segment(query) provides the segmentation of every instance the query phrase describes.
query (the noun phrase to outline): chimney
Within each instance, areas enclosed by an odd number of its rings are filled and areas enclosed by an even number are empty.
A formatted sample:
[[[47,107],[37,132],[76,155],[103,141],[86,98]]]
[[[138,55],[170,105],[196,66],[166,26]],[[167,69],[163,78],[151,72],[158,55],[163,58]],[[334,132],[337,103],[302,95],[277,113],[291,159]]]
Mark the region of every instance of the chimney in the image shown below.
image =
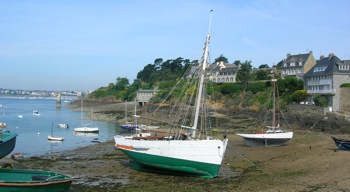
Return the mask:
[[[334,53],[330,53],[329,55],[329,59],[334,56]]]
[[[320,59],[323,59],[324,57],[324,55],[322,55],[321,54]]]

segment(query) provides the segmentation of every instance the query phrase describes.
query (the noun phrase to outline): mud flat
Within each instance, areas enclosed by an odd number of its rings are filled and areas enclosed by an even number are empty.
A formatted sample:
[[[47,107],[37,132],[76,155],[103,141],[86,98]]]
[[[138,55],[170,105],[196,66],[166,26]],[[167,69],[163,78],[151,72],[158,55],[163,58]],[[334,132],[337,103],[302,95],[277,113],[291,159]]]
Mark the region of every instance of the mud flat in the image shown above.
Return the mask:
[[[71,191],[178,191],[350,191],[350,152],[337,150],[329,134],[318,132],[298,131],[288,145],[279,147],[248,147],[244,146],[241,138],[232,134],[228,135],[229,145],[218,177],[214,179],[205,179],[192,177],[176,176],[142,172],[130,169],[127,156],[115,149],[113,140],[107,142],[94,144],[88,147],[80,148],[75,150],[52,153],[37,157],[17,159],[20,163],[13,166],[25,166],[31,169],[48,170],[70,175],[76,178],[71,187]]]

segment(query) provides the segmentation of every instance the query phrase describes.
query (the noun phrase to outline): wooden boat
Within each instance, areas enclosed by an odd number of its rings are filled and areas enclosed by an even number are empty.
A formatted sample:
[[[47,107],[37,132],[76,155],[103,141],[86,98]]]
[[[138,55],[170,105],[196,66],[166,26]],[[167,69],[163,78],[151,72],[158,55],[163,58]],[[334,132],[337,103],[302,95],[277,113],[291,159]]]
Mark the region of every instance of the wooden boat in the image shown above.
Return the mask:
[[[74,179],[72,177],[52,172],[44,171],[28,170],[6,169],[0,169],[0,191],[7,192],[5,191],[11,192],[9,191],[32,192],[44,191],[55,192],[68,192],[71,184]]]
[[[185,175],[196,176],[204,178],[213,178],[218,176],[219,171],[226,149],[228,140],[225,136],[222,140],[212,138],[210,134],[208,120],[209,111],[207,107],[208,102],[204,102],[206,90],[204,87],[205,71],[208,64],[207,62],[210,34],[209,32],[206,38],[204,52],[201,64],[194,64],[188,67],[188,71],[177,85],[185,86],[183,90],[190,90],[194,92],[182,95],[176,99],[182,99],[188,102],[173,102],[180,105],[176,114],[175,110],[173,116],[168,118],[179,123],[169,123],[170,129],[177,129],[175,135],[168,136],[163,139],[146,137],[138,138],[120,135],[115,135],[115,146],[129,157],[132,161],[132,167],[139,170],[179,175]],[[193,108],[195,111],[193,119],[190,119]],[[192,105],[194,100],[196,101],[194,108]],[[181,122],[186,123],[186,125],[180,124]],[[192,88],[197,85],[197,89]],[[190,110],[180,110],[185,108]],[[180,121],[185,119],[187,121]],[[199,130],[197,135],[197,129]],[[180,136],[187,135],[184,137]]]
[[[58,128],[69,128],[69,125],[65,123],[59,123],[58,126]]]
[[[269,130],[258,132],[245,134],[241,133],[240,134],[236,134],[244,139],[244,144],[248,146],[278,146],[285,145],[293,136],[293,132],[287,130],[283,130],[281,129],[276,117],[276,85],[276,79],[272,79],[273,85],[273,92],[272,94],[273,98],[272,121],[272,126],[267,126]]]
[[[346,151],[350,150],[350,140],[345,139],[337,138],[333,136],[331,137],[335,143],[336,146],[341,150],[348,150]]]
[[[19,135],[16,133],[14,133],[6,131],[0,131],[0,159],[6,156],[10,153],[12,152],[15,147],[16,141],[16,137]]]

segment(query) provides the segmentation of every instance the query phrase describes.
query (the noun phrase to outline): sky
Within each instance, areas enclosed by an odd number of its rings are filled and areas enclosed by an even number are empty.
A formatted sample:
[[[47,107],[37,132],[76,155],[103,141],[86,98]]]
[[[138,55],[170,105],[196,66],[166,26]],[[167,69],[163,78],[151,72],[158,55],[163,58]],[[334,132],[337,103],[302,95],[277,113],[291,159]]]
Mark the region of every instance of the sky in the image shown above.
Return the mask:
[[[342,60],[350,60],[350,0],[342,0],[205,0],[76,0],[13,0],[0,2],[0,88],[31,90],[94,90],[115,82],[118,77],[128,78],[131,85],[138,74],[148,64],[153,64],[155,59],[160,58],[164,60],[181,58],[193,60],[200,60],[202,54],[205,38],[209,30],[210,10],[213,10],[210,31],[211,38],[209,51],[211,63],[222,54],[229,62],[250,60],[255,68],[263,64],[273,65],[286,58],[287,53],[294,54],[313,52],[315,59],[332,52]]]

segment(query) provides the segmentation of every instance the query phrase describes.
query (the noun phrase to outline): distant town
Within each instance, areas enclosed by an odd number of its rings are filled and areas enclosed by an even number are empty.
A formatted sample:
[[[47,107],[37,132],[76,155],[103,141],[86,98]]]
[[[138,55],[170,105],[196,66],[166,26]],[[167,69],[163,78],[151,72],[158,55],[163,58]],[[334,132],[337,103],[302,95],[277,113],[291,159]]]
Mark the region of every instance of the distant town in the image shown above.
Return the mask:
[[[60,93],[61,97],[64,97],[74,98],[79,97],[84,97],[91,93],[93,91],[57,91],[37,90],[30,90],[12,89],[8,89],[0,88],[0,97],[52,97],[56,98]]]

